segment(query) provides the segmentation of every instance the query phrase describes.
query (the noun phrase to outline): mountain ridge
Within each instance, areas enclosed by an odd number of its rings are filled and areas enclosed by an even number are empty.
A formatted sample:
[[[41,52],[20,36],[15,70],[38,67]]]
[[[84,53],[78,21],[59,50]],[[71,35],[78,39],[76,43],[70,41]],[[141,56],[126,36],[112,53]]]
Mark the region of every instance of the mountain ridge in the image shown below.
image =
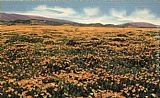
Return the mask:
[[[157,27],[159,25],[151,24],[153,23],[143,22],[129,22],[127,23],[121,24],[118,26],[131,27]]]
[[[0,14],[0,20],[3,21],[10,21],[23,20],[28,20],[35,19],[40,20],[53,21],[59,22],[70,23],[75,23],[77,22],[67,21],[69,20],[58,19],[50,18],[39,16],[31,15],[27,15],[15,14],[1,13]]]
[[[42,25],[40,24],[45,25],[62,25],[67,24],[72,25],[87,26],[97,26],[102,27],[100,26],[111,27],[160,27],[159,25],[151,24],[153,23],[143,22],[130,22],[117,25],[113,24],[108,24],[94,23],[90,23],[88,24],[75,22],[67,20],[60,19],[50,18],[40,16],[30,15],[25,15],[17,14],[11,13],[13,14],[5,13],[0,13],[0,24],[38,24]]]

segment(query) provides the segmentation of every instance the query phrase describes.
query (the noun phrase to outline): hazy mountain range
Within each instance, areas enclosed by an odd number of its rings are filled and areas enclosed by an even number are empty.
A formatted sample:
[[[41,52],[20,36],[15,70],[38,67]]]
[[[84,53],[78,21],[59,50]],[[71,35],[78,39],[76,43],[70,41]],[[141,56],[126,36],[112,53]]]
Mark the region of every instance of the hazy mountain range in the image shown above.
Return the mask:
[[[0,24],[6,24],[10,25],[19,24],[25,24],[40,25],[66,25],[64,24],[72,25],[87,26],[100,26],[115,27],[160,27],[159,25],[151,24],[153,23],[141,22],[131,22],[117,25],[111,24],[104,24],[106,25],[99,23],[95,23],[87,24],[79,23],[71,21],[61,19],[57,19],[44,17],[38,16],[28,15],[12,14],[4,13],[0,13]]]

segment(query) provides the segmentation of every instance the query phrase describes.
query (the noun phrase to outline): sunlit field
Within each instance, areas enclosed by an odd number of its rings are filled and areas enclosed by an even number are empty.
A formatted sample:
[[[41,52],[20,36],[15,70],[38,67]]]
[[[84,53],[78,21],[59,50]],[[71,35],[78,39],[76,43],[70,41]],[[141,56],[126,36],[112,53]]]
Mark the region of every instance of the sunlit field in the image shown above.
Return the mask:
[[[61,26],[19,25],[6,26],[2,25],[0,27],[0,97],[5,98],[9,97],[16,98],[20,97],[35,98],[62,98],[69,97],[74,98],[78,97],[113,98],[130,98],[134,97],[145,98],[160,98],[160,68],[159,64],[160,44],[160,28],[125,28],[103,27],[90,27],[68,26]]]

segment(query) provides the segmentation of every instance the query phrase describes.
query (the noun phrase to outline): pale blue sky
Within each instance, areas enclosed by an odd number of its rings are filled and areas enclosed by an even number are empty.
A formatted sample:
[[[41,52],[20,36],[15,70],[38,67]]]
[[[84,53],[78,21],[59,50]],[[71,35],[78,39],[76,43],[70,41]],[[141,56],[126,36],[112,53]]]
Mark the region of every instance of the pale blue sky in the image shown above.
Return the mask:
[[[1,12],[11,13],[15,13],[31,15],[36,15],[54,18],[70,20],[77,22],[88,23],[101,23],[106,24],[111,23],[118,24],[128,22],[148,22],[160,25],[160,0],[85,0],[68,0],[68,3],[67,0],[47,0],[37,2],[31,2],[31,0],[23,0],[23,2],[20,2],[20,0],[14,0],[4,1],[0,0],[0,6]]]

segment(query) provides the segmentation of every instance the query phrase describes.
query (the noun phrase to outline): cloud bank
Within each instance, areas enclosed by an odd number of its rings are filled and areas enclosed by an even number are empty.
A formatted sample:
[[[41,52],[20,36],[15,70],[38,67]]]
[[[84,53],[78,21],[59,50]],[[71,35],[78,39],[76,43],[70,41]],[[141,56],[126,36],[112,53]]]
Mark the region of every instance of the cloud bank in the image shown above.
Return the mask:
[[[126,10],[121,10],[112,8],[108,10],[105,11],[107,12],[102,12],[100,8],[96,7],[88,7],[84,8],[80,11],[78,11],[74,9],[69,7],[55,6],[40,5],[36,7],[31,11],[16,12],[16,13],[21,14],[30,15],[34,15],[43,16],[51,18],[64,19],[73,21],[83,23],[94,23],[111,24],[119,24],[127,22],[147,22],[160,25],[160,18],[157,16],[152,12],[148,9],[146,8],[140,9],[136,9],[129,13],[128,14]]]

